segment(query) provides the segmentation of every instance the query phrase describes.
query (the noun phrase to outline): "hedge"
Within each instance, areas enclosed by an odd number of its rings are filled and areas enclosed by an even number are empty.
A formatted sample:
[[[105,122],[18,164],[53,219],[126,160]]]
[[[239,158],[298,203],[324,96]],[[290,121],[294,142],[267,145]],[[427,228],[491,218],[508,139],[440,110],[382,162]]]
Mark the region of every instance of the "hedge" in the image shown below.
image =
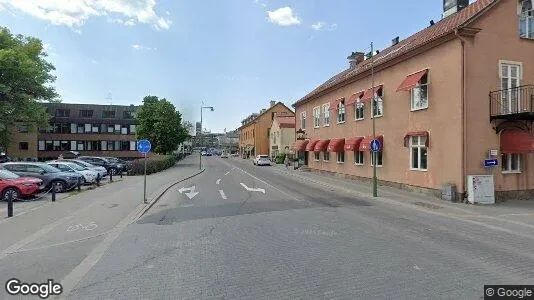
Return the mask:
[[[286,155],[285,153],[281,153],[277,155],[275,159],[275,163],[278,164],[283,164],[285,159]]]
[[[175,165],[176,161],[175,157],[171,155],[155,155],[147,157],[147,174],[150,174],[159,172],[169,168]],[[140,159],[136,159],[131,162],[131,169],[129,173],[131,175],[144,175],[144,158]]]

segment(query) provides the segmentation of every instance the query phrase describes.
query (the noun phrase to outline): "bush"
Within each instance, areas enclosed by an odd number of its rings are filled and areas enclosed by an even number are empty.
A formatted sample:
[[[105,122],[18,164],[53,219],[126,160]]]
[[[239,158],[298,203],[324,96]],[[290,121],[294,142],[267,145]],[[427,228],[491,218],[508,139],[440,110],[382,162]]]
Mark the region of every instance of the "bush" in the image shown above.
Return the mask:
[[[277,155],[275,159],[275,163],[278,164],[283,164],[285,159],[286,155],[285,153],[281,153]]]
[[[176,162],[176,158],[171,155],[156,155],[147,157],[147,174],[151,174],[159,172],[174,166]],[[136,159],[131,162],[131,169],[129,173],[131,175],[144,175],[144,158],[140,159]]]

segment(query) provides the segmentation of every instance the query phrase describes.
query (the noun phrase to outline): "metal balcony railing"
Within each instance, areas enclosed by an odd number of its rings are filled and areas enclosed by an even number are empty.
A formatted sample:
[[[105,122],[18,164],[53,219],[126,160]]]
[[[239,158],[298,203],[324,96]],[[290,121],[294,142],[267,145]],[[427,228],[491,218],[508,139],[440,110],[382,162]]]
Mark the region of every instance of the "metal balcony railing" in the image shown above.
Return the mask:
[[[534,39],[534,10],[532,10],[521,13],[519,22],[520,36],[522,38]]]
[[[534,118],[534,85],[527,85],[518,87],[490,92],[489,96],[490,98],[490,119],[514,119],[518,120],[523,119],[528,119],[530,120]]]

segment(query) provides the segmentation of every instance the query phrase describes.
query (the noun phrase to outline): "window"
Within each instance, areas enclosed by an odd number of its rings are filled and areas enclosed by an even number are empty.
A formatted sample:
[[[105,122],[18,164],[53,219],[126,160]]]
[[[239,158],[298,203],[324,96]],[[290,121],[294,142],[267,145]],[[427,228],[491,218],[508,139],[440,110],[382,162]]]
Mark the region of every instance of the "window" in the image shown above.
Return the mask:
[[[38,143],[38,150],[40,151],[44,151],[45,149],[45,141],[41,140],[39,140]]]
[[[77,131],[77,124],[73,124],[69,125],[71,126],[71,133],[76,133]]]
[[[519,90],[518,87],[522,84],[520,83],[522,72],[522,63],[517,63],[504,61],[500,61],[501,93],[501,110],[503,114],[509,114],[516,113],[520,112],[520,106],[521,106]]]
[[[101,149],[101,143],[98,141],[88,141],[84,144],[86,144],[86,150],[91,151],[100,151]]]
[[[383,95],[382,88],[379,88],[375,94],[374,93],[373,102],[373,117],[379,117],[383,116]]]
[[[121,128],[121,134],[125,135],[128,134],[128,126],[123,125]]]
[[[28,133],[28,126],[24,125],[20,125],[18,128],[18,132],[21,133]]]
[[[354,154],[354,163],[357,165],[363,165],[364,163],[364,152],[362,151],[355,151]]]
[[[59,151],[61,150],[60,141],[53,141],[53,150],[55,151]]]
[[[502,167],[502,172],[505,173],[520,173],[521,171],[520,165],[521,163],[521,156],[520,154],[512,153],[504,153],[501,155]]]
[[[306,127],[306,112],[304,111],[302,112],[301,113],[300,117],[301,125],[301,129],[305,129]]]
[[[107,125],[107,133],[113,133],[114,131],[114,125]]]
[[[121,132],[121,125],[119,124],[115,124],[114,127],[114,132],[118,134],[122,133]]]
[[[335,153],[337,154],[337,163],[344,163],[345,161],[345,152],[339,152]]]
[[[329,161],[329,152],[323,152],[323,161]]]
[[[51,141],[46,141],[45,144],[45,150],[48,151],[53,151],[53,142]]]
[[[129,151],[130,147],[130,145],[129,141],[121,141],[120,144],[120,150],[123,151]]]
[[[101,141],[101,150],[103,151],[107,151],[107,141]]]
[[[55,133],[63,133],[63,134],[67,133],[71,133],[71,128],[70,124],[66,123],[56,123],[52,125],[52,132]]]
[[[377,162],[377,167],[382,166],[383,161],[383,157],[382,152],[376,152]],[[371,166],[374,166],[375,156],[373,152],[370,152],[371,158]]]
[[[92,131],[90,132],[95,133],[99,133],[100,129],[100,128],[99,124],[93,124],[92,127]]]
[[[326,103],[328,104],[323,104],[322,109],[323,107],[323,112],[324,118],[323,123],[325,127],[329,126],[330,120],[330,103]]]
[[[531,0],[523,0],[520,2],[521,8],[520,21],[519,25],[520,33],[520,37],[523,38],[534,39],[534,9],[532,6],[533,4]]]
[[[411,90],[411,110],[417,110],[424,109],[428,108],[428,73],[421,78],[421,79],[419,83],[412,89]]]
[[[320,107],[315,107],[314,109],[313,107],[314,123],[314,128],[319,128],[320,126]]]
[[[68,109],[56,109],[55,114],[56,117],[64,117],[66,118],[70,116],[70,110]]]
[[[107,141],[107,150],[110,151],[119,150],[115,148],[115,141]]]
[[[70,145],[68,141],[62,141],[61,140],[60,145],[62,151],[67,151],[71,150]]]
[[[123,119],[134,119],[135,117],[135,112],[133,111],[124,111],[123,114]]]
[[[136,141],[132,141],[128,142],[130,143],[130,149],[128,150],[132,151],[135,151],[136,149]]]
[[[90,124],[85,124],[85,133],[90,133],[92,129],[92,125]]]
[[[19,149],[22,150],[28,150],[28,142],[20,142],[19,145]]]
[[[77,127],[77,133],[82,134],[80,133],[84,133],[84,124],[78,124]]]
[[[136,132],[136,125],[130,125],[130,133],[133,134]]]
[[[343,99],[342,101],[340,101],[337,107],[338,114],[337,119],[338,117],[338,123],[342,123],[345,122],[345,103]]]
[[[320,157],[320,152],[314,152],[314,159],[315,161],[319,161]]]
[[[115,118],[115,111],[103,111],[102,114],[102,118]]]
[[[77,142],[75,141],[70,141],[71,146],[71,150],[75,151],[76,149],[77,151]]]
[[[92,118],[93,114],[93,110],[80,110],[79,113],[79,117],[82,118]]]
[[[363,103],[359,101],[357,102],[356,102],[354,106],[355,112],[355,120],[363,120],[364,118],[364,103]]]
[[[79,151],[83,151],[84,149],[84,143],[85,145],[84,141],[77,141],[77,150]]]
[[[411,136],[410,139],[410,152],[411,170],[418,170],[427,171],[427,156],[426,137],[422,136]]]

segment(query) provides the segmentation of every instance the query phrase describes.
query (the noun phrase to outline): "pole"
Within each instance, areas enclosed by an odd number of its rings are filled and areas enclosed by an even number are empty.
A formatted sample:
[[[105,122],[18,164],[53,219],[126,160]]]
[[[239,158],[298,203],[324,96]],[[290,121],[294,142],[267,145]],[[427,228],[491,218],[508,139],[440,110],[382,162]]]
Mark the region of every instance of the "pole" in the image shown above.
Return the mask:
[[[201,111],[200,118],[201,118],[200,122],[201,126],[200,135],[200,142],[199,165],[199,170],[203,169],[202,168],[202,154],[203,138],[203,134],[202,132],[203,128],[202,121],[203,123],[202,116],[202,105],[201,107]]]
[[[147,163],[147,158],[146,160],[147,153],[144,153],[144,184],[143,197],[143,201],[146,205],[147,201],[146,194],[146,187],[147,179],[146,175]]]
[[[371,109],[372,111],[372,128],[373,140],[377,139],[376,138],[375,116],[376,102],[375,94],[374,79],[374,57],[373,53],[374,51],[373,46],[373,42],[371,42],[371,81],[372,103]],[[372,188],[373,192],[373,197],[377,197],[377,152],[372,151],[373,159],[373,184]]]
[[[8,196],[8,209],[7,214],[8,212],[8,217],[13,217],[13,197],[12,193],[9,193]]]

